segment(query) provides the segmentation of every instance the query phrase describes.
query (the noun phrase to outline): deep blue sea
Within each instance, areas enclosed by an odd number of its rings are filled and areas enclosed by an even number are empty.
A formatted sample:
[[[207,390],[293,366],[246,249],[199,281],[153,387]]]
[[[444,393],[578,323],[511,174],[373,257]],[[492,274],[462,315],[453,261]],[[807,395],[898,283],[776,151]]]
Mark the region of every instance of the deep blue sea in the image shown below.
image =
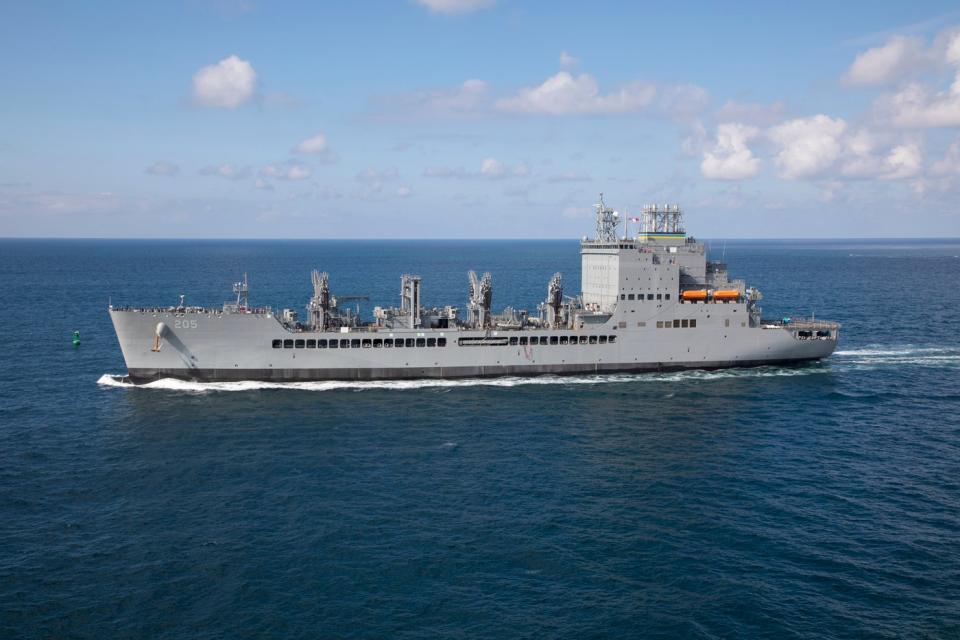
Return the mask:
[[[333,293],[371,296],[361,309],[398,304],[401,273],[421,274],[425,305],[465,304],[468,268],[494,273],[494,306],[535,307],[554,271],[563,271],[568,294],[580,289],[577,242],[487,241],[112,241],[0,240],[0,613],[0,638],[960,638],[960,241],[714,241],[711,253],[764,293],[766,316],[813,315],[843,323],[840,348],[827,362],[805,367],[596,377],[284,385],[160,383],[143,389],[102,384],[103,376],[126,371],[106,310],[108,303],[141,305],[220,304],[231,297],[230,285],[248,271],[252,303],[302,309],[310,294],[310,268],[330,271]],[[79,349],[70,344],[74,329],[83,335]]]

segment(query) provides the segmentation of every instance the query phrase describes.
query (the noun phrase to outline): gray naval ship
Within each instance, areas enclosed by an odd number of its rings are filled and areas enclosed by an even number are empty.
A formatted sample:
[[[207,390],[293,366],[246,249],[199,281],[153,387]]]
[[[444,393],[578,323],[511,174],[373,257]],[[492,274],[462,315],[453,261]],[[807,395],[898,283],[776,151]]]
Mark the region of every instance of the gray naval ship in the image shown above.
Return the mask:
[[[132,383],[144,383],[167,377],[200,381],[277,381],[354,380],[512,376],[704,369],[794,363],[821,359],[834,352],[841,329],[837,323],[810,319],[763,319],[760,305],[761,293],[741,280],[729,280],[726,263],[709,261],[703,243],[686,234],[678,205],[645,205],[641,216],[629,219],[604,205],[602,195],[596,207],[596,237],[581,239],[581,293],[565,297],[562,276],[557,272],[547,284],[547,296],[534,313],[508,308],[496,315],[491,309],[493,286],[489,272],[479,277],[471,270],[465,318],[457,307],[423,308],[420,276],[402,275],[399,308],[374,307],[373,321],[365,322],[330,291],[327,273],[312,272],[313,293],[303,318],[294,310],[250,306],[247,277],[233,286],[236,298],[216,309],[179,304],[168,307],[109,307],[109,311]],[[628,232],[630,220],[638,224],[635,233]]]

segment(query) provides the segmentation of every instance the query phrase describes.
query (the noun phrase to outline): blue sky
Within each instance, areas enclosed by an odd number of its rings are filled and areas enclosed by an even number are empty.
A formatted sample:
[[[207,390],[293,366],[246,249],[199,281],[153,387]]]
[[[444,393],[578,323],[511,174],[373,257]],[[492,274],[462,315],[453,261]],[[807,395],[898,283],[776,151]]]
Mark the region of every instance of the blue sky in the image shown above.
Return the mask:
[[[0,236],[343,238],[578,237],[592,230],[591,206],[600,190],[612,206],[630,214],[649,202],[677,202],[686,209],[689,231],[708,237],[960,237],[960,11],[952,3],[586,3],[509,0],[406,0],[342,3],[268,3],[255,0],[187,0],[167,3],[6,3],[0,25]]]

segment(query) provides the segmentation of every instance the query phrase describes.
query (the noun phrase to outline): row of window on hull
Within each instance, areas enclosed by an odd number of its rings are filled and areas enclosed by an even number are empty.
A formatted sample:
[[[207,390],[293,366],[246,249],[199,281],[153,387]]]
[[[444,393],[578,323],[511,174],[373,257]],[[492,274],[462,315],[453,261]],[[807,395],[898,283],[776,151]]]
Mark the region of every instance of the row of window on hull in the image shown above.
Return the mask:
[[[646,300],[651,301],[655,299],[658,300],[670,300],[670,294],[659,294],[648,293],[646,296]],[[634,294],[620,294],[620,300],[644,300],[644,294]]]
[[[428,347],[445,347],[447,343],[447,338],[442,337],[438,338],[394,338],[340,339],[273,339],[272,348],[298,349],[375,348],[405,348]]]
[[[658,321],[656,324],[657,328],[697,328],[697,319],[672,319],[674,320]],[[729,326],[729,320],[727,320],[727,326]]]
[[[556,345],[601,344],[612,344],[616,342],[616,336],[598,335],[556,335],[552,336],[487,336],[458,338],[459,346],[511,346]]]

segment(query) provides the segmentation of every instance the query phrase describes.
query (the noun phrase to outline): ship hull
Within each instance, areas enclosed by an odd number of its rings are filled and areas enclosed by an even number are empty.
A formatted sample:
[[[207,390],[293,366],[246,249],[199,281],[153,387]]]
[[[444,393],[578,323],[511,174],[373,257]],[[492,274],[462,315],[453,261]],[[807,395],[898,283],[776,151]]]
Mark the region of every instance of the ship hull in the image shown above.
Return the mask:
[[[827,357],[837,346],[838,330],[825,339],[798,340],[794,329],[729,325],[719,313],[702,305],[677,305],[673,315],[700,318],[695,329],[662,329],[649,322],[643,327],[623,327],[614,322],[578,329],[525,329],[521,331],[429,330],[397,330],[334,332],[292,332],[267,314],[110,310],[111,315],[132,383],[145,383],[164,378],[203,381],[269,381],[276,382],[384,380],[657,372],[690,369],[714,369],[803,363]],[[333,341],[363,344],[355,348],[274,348],[276,343]],[[386,340],[401,340],[444,345],[383,348]],[[530,341],[534,337],[556,339],[556,345],[508,344],[512,341]],[[480,339],[507,344],[475,346]],[[744,317],[729,308],[730,316]],[[157,348],[158,326],[162,335]]]
[[[125,379],[134,384],[145,384],[163,379],[175,379],[200,382],[229,382],[250,381],[273,382],[353,381],[521,377],[532,377],[546,375],[596,375],[620,373],[662,373],[686,370],[711,370],[768,366],[800,366],[823,359],[819,357],[773,360],[661,363],[593,365],[589,364],[475,367],[453,367],[357,369],[270,369],[248,370],[212,369],[130,369]]]

